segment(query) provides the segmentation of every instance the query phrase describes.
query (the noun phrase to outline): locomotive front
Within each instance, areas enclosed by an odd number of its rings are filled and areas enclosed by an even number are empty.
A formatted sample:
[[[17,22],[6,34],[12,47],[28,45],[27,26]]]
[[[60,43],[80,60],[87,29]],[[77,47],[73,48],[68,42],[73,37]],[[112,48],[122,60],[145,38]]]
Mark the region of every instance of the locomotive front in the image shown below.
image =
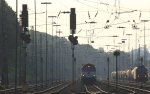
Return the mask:
[[[136,70],[135,69],[136,73],[135,71],[136,75],[136,79],[134,79],[138,82],[144,82],[148,81],[148,72],[147,68],[143,65],[142,66],[138,66]]]
[[[81,80],[84,82],[90,82],[88,81],[92,82],[96,80],[96,69],[94,65],[92,64],[86,64],[82,66],[81,71]]]

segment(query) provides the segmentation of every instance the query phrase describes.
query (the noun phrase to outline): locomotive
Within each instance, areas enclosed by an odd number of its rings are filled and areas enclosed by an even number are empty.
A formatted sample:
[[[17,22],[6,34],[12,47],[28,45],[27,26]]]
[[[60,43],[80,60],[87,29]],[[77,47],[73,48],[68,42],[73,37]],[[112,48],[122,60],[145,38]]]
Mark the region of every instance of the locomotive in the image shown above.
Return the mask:
[[[138,65],[140,66],[134,67],[134,68],[121,71],[118,71],[118,79],[121,80],[130,80],[138,82],[143,82],[144,84],[147,80],[148,82],[148,72],[147,68],[143,65]],[[112,72],[111,75],[111,76],[114,80],[116,77],[116,72]]]
[[[85,83],[90,83],[96,81],[96,69],[94,65],[92,64],[86,64],[82,66],[81,71],[81,81]]]

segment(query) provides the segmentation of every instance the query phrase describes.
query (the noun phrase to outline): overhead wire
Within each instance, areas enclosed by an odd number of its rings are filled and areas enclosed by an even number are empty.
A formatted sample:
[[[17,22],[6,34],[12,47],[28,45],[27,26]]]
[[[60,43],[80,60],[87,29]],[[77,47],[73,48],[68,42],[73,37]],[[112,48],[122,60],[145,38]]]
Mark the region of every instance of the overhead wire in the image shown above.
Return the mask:
[[[113,7],[113,8],[109,8],[113,10],[111,10],[111,12],[108,11],[110,10],[103,10],[99,9],[98,5],[97,7],[95,7],[90,5],[78,0],[74,0],[77,2],[84,5],[92,8],[98,10],[98,12],[110,13],[110,14],[110,16],[108,18],[110,25],[114,23],[116,20],[116,18],[113,19],[113,21],[111,20],[114,16],[113,12],[114,10],[113,9],[115,7],[113,6],[107,2],[105,3],[104,3],[99,0],[100,3],[94,1],[88,0],[84,1],[86,2],[97,3],[97,5],[103,4],[103,5],[107,6],[107,9],[110,7]],[[116,8],[115,6],[117,12],[120,13],[121,13],[121,10],[128,9],[130,8],[127,8],[121,7],[120,2],[120,0],[119,0],[115,0],[115,4]],[[63,3],[62,2],[63,7],[68,8],[68,6],[67,6]],[[80,12],[78,13],[83,12],[88,12],[86,11],[77,11],[77,13]],[[67,21],[65,22],[68,22],[68,19],[66,19]],[[83,25],[81,24],[76,24],[79,25]],[[117,2],[117,1],[118,1],[118,5]],[[81,18],[84,19],[86,18]],[[58,0],[57,1],[58,3]],[[60,4],[60,1],[59,2]],[[142,14],[142,11],[141,12]],[[42,19],[41,20],[42,22]]]
[[[113,19],[113,21],[111,21],[111,23],[109,24],[111,26],[111,25],[123,24],[123,23],[126,23],[130,25],[133,25],[131,23],[129,23],[129,21],[127,21],[126,22],[120,18],[118,18],[116,17]],[[119,16],[121,14],[121,6],[120,6],[120,0],[118,0],[118,5],[117,5],[117,1],[115,0],[115,10],[117,15],[116,16]],[[118,19],[124,22],[118,23],[117,24],[113,24]],[[110,19],[111,19],[114,13],[111,13],[109,17],[109,20],[106,20],[110,22]],[[124,13],[128,13],[126,11]],[[105,29],[102,27],[103,30]],[[86,0],[86,1],[89,1],[89,0]],[[84,5],[87,5],[87,4],[84,4]],[[98,9],[97,7],[96,9]],[[92,2],[95,3],[95,2]],[[132,9],[131,12],[132,12]],[[107,22],[106,23],[107,24]],[[90,1],[91,2],[91,1]],[[81,3],[81,2],[80,2]],[[83,4],[83,3],[82,3]],[[88,5],[89,6],[89,5]],[[118,8],[117,7],[118,7]],[[112,10],[113,11],[113,10]],[[108,12],[108,11],[107,12]],[[123,13],[123,12],[122,13]]]
[[[86,0],[86,1],[90,2],[97,3],[97,2]],[[109,19],[110,17],[111,19],[112,14],[111,12]],[[82,4],[86,5],[88,4],[83,3]],[[97,7],[96,9],[98,9]],[[114,20],[116,20],[115,18]],[[79,2],[79,1],[78,0],[78,2]],[[80,3],[81,3],[81,2],[80,1]],[[94,8],[95,8],[95,7],[94,6]],[[116,10],[117,12],[117,9]],[[107,12],[108,12],[108,11],[107,10]],[[89,13],[89,12],[88,11],[88,13]]]
[[[120,4],[120,0],[118,0],[118,6],[117,6],[117,1],[115,0],[115,2],[116,4],[112,5],[108,3],[99,2],[101,3],[97,2],[96,2],[89,0],[84,1],[87,2],[91,2],[89,3],[93,2],[92,3],[102,4],[106,6],[115,7],[117,11],[117,7],[118,7],[119,11],[122,10],[136,10],[134,9],[133,9],[121,6]],[[81,2],[82,1],[77,0],[75,1],[79,1],[78,2],[90,7],[94,8],[96,7],[91,6]],[[145,9],[141,10],[137,10],[137,11],[146,12],[150,12],[149,9]],[[98,9],[100,8],[95,8]],[[112,8],[111,7],[111,9],[112,9]]]

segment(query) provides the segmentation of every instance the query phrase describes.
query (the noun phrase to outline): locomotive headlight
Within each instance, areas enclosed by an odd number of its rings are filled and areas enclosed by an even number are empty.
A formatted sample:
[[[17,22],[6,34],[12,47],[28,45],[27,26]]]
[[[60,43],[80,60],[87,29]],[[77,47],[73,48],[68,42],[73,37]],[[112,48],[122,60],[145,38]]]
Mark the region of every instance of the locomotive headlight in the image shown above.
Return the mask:
[[[83,75],[82,75],[83,77],[85,76]]]
[[[96,76],[94,75],[93,75],[94,77]]]

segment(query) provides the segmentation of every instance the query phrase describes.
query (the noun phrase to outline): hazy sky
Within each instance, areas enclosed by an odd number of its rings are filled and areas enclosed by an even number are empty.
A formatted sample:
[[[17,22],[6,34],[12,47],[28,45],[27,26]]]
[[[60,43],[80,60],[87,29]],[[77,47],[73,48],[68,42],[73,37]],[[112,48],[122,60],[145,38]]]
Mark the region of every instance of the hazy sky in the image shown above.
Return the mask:
[[[122,51],[124,48],[127,52],[129,44],[130,44],[130,49],[131,48],[136,48],[136,42],[139,44],[143,45],[143,43],[144,37],[143,39],[144,31],[144,23],[141,23],[141,20],[150,20],[150,0],[36,0],[37,8],[37,13],[40,13],[45,12],[45,5],[41,5],[41,2],[50,2],[53,4],[48,5],[48,16],[57,16],[60,11],[70,11],[70,8],[76,8],[77,22],[77,30],[78,34],[75,35],[79,36],[79,43],[88,43],[86,36],[90,37],[90,39],[96,43],[91,44],[96,48],[100,47],[100,46],[104,47],[104,45],[120,45],[117,43],[121,43],[121,39],[128,39],[125,44],[126,45],[120,44]],[[63,32],[62,36],[68,36],[70,31],[69,28],[69,14],[60,14],[58,18],[53,21],[62,26],[57,29],[59,29]],[[29,21],[30,26],[34,25],[34,0],[18,0],[19,2],[19,13],[21,13],[21,8],[22,4],[28,4],[29,18],[30,23]],[[37,30],[43,32],[45,32],[45,25],[41,25],[46,23],[45,22],[45,13],[41,14],[37,14],[37,25],[41,26],[37,26]],[[150,22],[145,22],[145,26],[147,30],[145,30],[146,36],[146,43],[148,48],[150,49],[150,38],[147,36],[150,36],[149,30],[150,28]],[[14,9],[15,9],[15,1],[17,0],[6,0],[10,6]],[[106,37],[101,37],[104,36],[112,36],[117,34],[120,38]],[[85,20],[87,22],[94,21],[98,23],[92,24],[85,24]],[[51,34],[51,25],[48,25],[48,33]],[[131,25],[136,25],[139,29],[137,30],[133,29]],[[48,17],[48,24],[52,24],[52,19]],[[129,33],[133,35],[130,38],[130,43],[129,42],[129,37],[125,34],[129,34]],[[136,35],[137,33],[137,39],[140,41],[136,41]],[[56,31],[56,27],[54,27],[54,31]],[[124,29],[117,27],[125,27]],[[110,51],[112,47],[109,47]],[[103,27],[108,27],[110,28],[105,28]]]

